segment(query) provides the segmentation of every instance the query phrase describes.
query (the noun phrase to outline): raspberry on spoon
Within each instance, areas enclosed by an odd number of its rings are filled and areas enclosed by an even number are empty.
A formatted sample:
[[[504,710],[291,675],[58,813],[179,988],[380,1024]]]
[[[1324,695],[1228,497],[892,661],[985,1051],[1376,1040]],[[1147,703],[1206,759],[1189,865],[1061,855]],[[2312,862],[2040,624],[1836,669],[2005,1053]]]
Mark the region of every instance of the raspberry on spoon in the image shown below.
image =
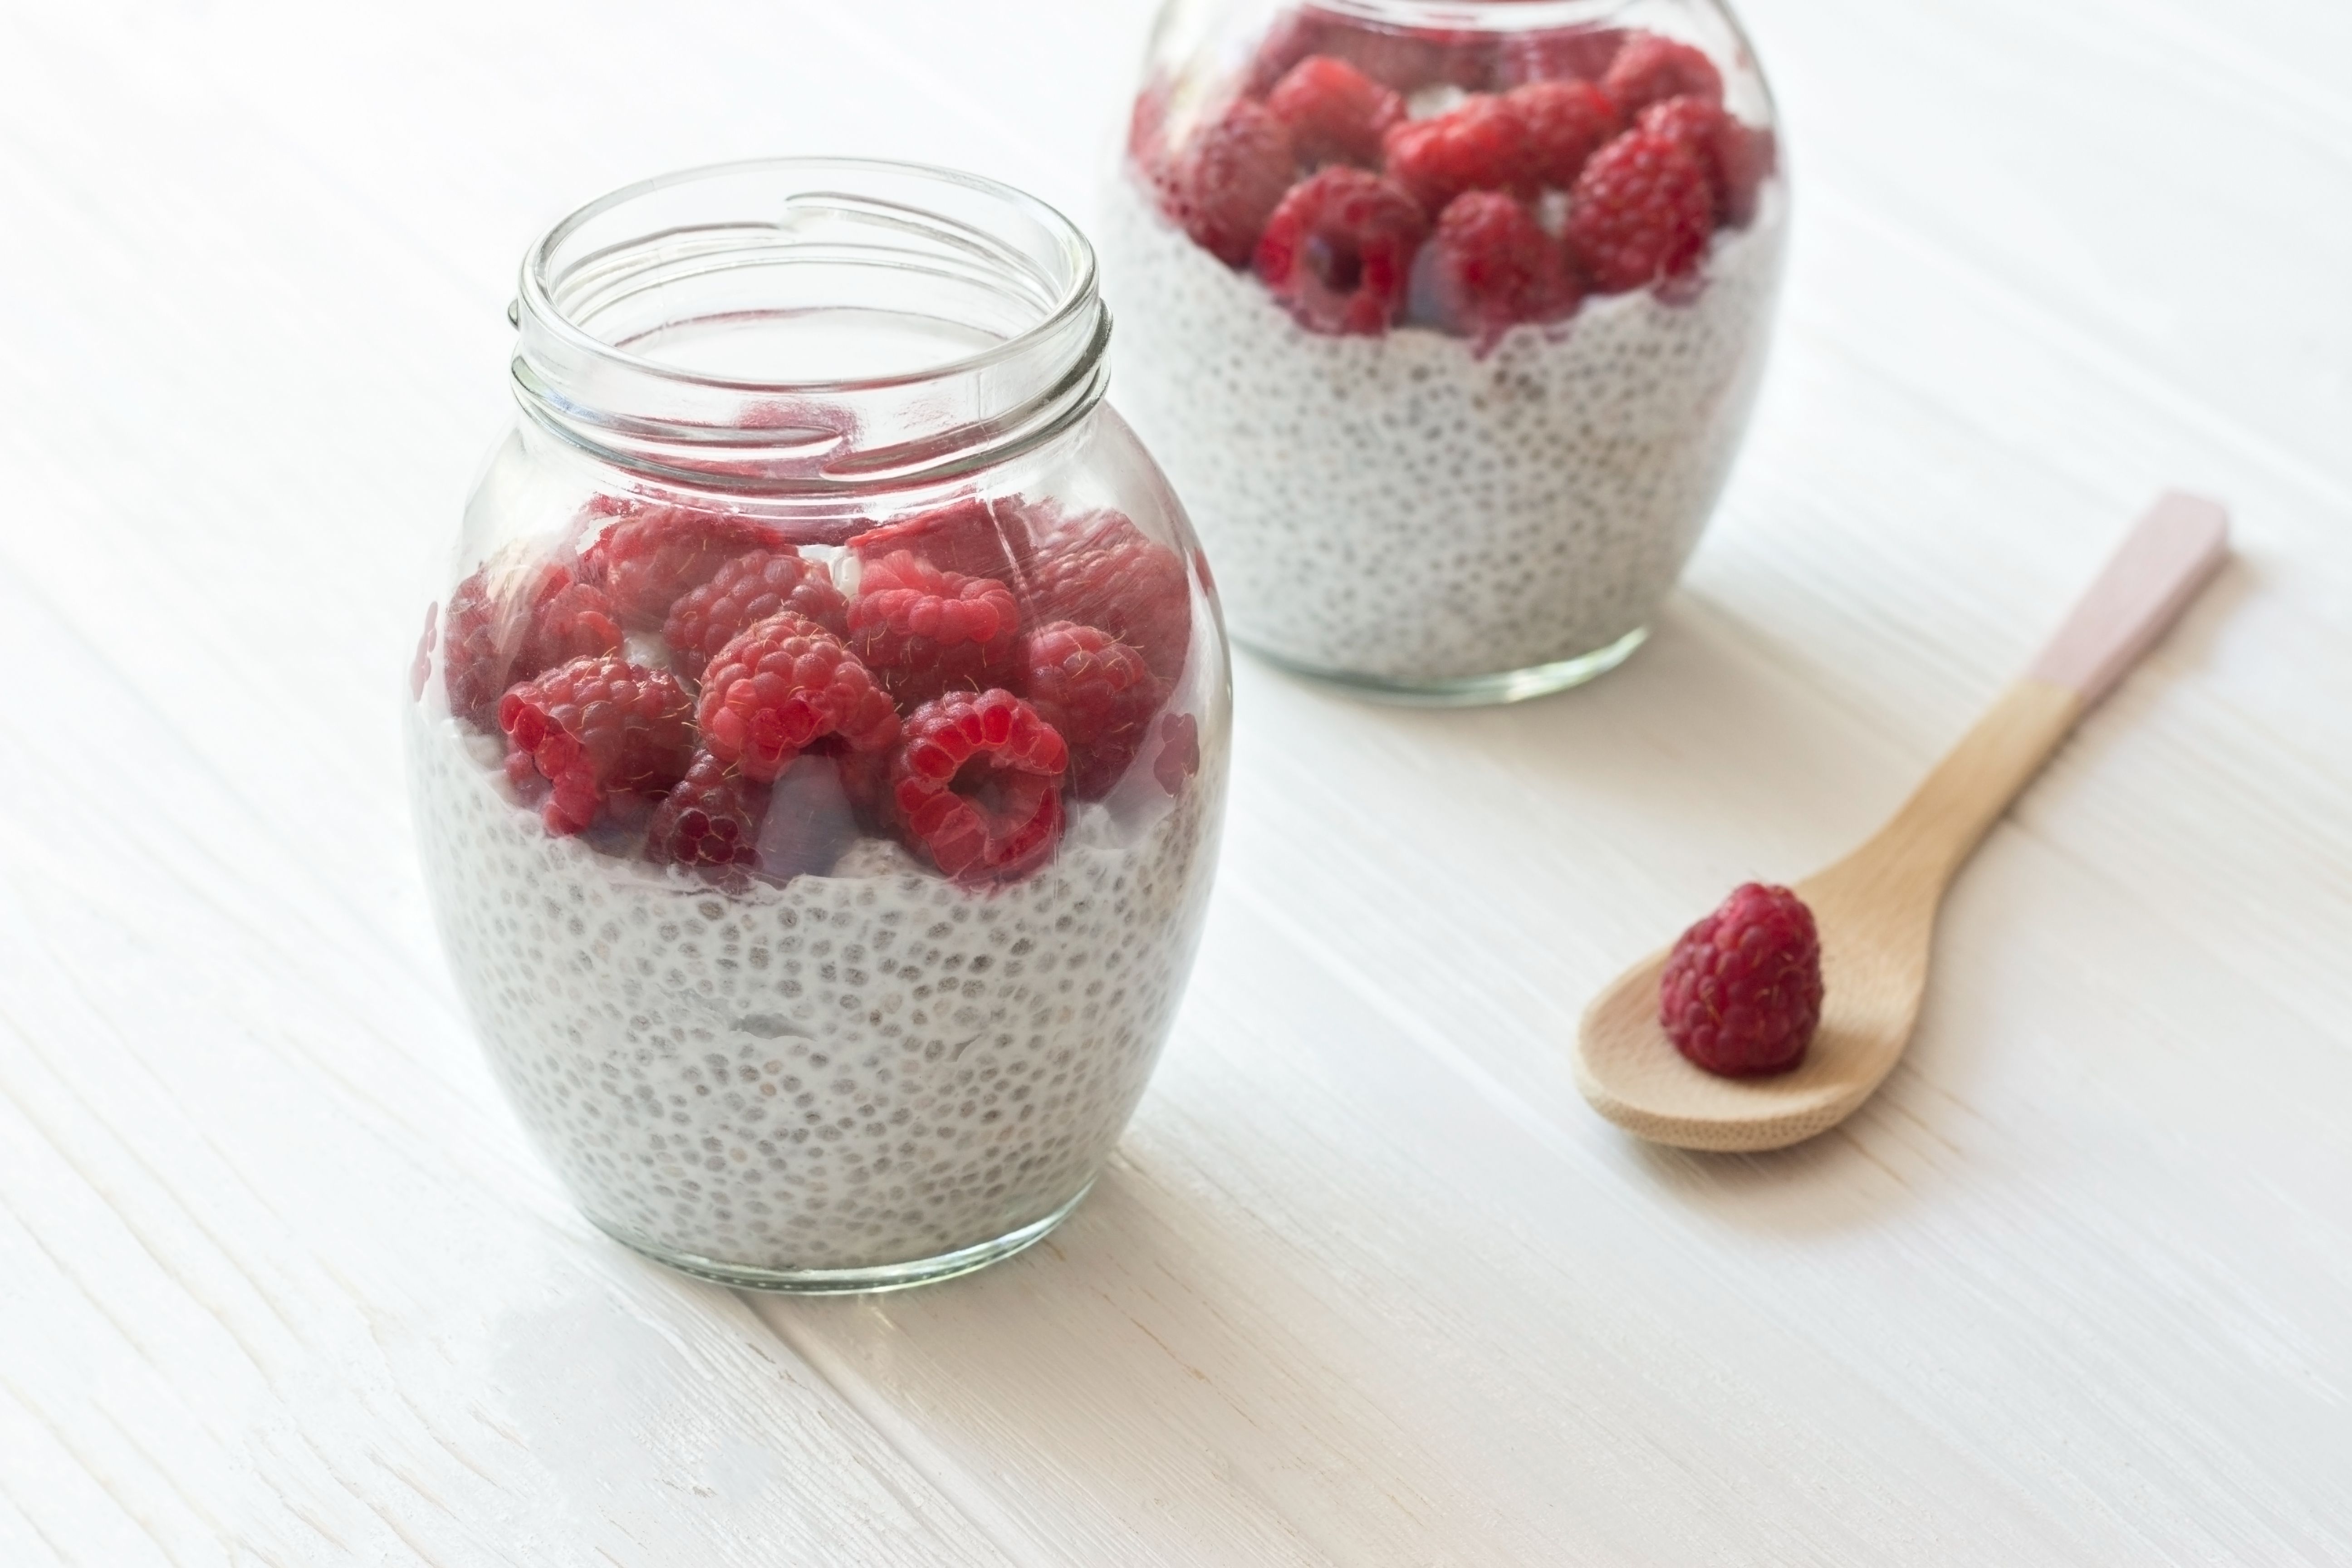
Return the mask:
[[[1660,1020],[1669,1038],[1685,1057],[1706,1070],[1725,1076],[1759,1076],[1785,1071],[1799,1064],[1819,1024],[1824,994],[1819,938],[1811,910],[1787,888],[1749,883],[1736,889],[1717,910],[1685,931],[1670,953],[1660,984]]]

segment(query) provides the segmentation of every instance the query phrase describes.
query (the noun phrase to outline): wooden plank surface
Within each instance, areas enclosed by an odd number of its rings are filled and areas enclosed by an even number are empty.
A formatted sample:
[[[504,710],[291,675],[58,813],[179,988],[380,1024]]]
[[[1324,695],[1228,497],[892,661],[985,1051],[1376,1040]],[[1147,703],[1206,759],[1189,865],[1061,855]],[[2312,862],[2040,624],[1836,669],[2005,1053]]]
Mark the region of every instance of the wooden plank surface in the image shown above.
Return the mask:
[[[449,993],[413,868],[393,714],[427,567],[506,409],[503,308],[523,244],[570,203],[659,168],[768,151],[860,151],[981,166],[1085,214],[1147,16],[1141,5],[683,5],[424,4],[369,12],[277,4],[37,5],[0,5],[0,647],[13,674],[0,744],[0,1563],[2343,1563],[2352,1551],[2352,429],[2351,14],[2315,0],[1759,0],[1743,11],[1784,99],[1799,192],[1790,289],[1759,421],[1713,535],[1644,653],[1593,689],[1514,710],[1432,715],[1372,708],[1243,665],[1232,820],[1206,945],[1176,1041],[1109,1177],[1048,1245],[982,1277],[907,1296],[813,1303],[732,1297],[635,1262],[573,1217],[494,1092]],[[1741,877],[1800,875],[1863,834],[2032,650],[2140,504],[2168,483],[2231,501],[2242,552],[2188,623],[2080,733],[1958,887],[1914,1054],[1853,1124],[1785,1155],[1718,1161],[1630,1144],[1576,1100],[1561,1051],[1585,994]]]

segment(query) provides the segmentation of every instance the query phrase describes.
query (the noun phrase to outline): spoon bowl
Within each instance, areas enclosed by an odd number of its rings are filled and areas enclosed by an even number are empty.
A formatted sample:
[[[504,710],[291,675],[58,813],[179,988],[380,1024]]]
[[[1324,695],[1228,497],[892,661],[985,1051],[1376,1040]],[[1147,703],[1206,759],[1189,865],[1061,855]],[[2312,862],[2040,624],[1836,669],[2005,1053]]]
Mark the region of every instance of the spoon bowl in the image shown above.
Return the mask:
[[[1685,1059],[1665,1035],[1658,1012],[1665,949],[1637,963],[1598,994],[1582,1017],[1573,1066],[1579,1089],[1601,1115],[1642,1137],[1684,1148],[1726,1152],[1779,1149],[1829,1130],[1864,1102],[1897,1064],[1917,1021],[1929,972],[1935,921],[1946,889],[1983,837],[2089,708],[2101,699],[2189,605],[2227,555],[2227,513],[2211,502],[2177,493],[2165,496],[2131,532],[2030,673],[2011,685],[1877,834],[1849,856],[1793,887],[1813,912],[1821,941],[1825,996],[1819,1027],[1800,1064],[1780,1075],[1739,1079],[1713,1075]]]

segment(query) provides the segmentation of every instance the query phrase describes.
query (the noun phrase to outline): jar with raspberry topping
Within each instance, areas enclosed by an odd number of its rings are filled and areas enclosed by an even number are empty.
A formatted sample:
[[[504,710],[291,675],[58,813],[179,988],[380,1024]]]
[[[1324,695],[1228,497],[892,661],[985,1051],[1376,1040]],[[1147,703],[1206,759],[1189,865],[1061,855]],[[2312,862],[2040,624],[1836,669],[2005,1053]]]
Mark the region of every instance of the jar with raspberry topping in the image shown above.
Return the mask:
[[[1098,227],[1108,294],[1122,325],[1114,356],[1121,405],[1164,465],[1210,546],[1234,637],[1281,664],[1410,701],[1478,702],[1528,698],[1591,679],[1631,654],[1696,542],[1733,462],[1762,371],[1781,268],[1788,202],[1770,94],[1736,22],[1715,0],[1173,0],[1160,18]]]
[[[492,1064],[532,1137],[596,1226],[669,1265],[740,1286],[807,1290],[887,1289],[975,1268],[1040,1237],[1084,1196],[1141,1095],[1190,971],[1215,857],[1229,744],[1229,665],[1217,607],[1186,517],[1148,452],[1104,399],[1108,325],[1088,244],[1054,210],[997,183],[940,170],[851,161],[785,160],[693,171],[620,190],[562,219],[523,263],[511,376],[520,415],[475,489],[425,615],[407,704],[412,795],[428,883],[457,979]]]

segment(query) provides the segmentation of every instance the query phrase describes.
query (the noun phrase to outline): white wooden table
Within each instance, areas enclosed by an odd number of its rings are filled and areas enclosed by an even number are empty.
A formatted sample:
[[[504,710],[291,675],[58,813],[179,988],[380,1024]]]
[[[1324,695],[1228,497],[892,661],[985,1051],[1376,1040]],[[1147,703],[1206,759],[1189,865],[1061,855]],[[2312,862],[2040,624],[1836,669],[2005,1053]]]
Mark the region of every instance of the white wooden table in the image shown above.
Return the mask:
[[[1204,952],[1174,1044],[1110,1175],[1047,1245],[967,1282],[880,1300],[751,1300],[666,1274],[593,1235],[522,1142],[457,1010],[414,870],[394,718],[425,569],[507,405],[503,310],[524,244],[568,205],[648,172],[760,152],[852,150],[982,167],[1084,213],[1147,20],[1140,2],[418,0],[364,10],[278,0],[9,2],[0,16],[0,1564],[765,1564],[2344,1563],[2352,1560],[2352,7],[2322,0],[1753,0],[1747,15],[1786,104],[1799,188],[1792,282],[1762,412],[1715,531],[1648,650],[1594,689],[1517,710],[1443,715],[1370,708],[1244,664],[1232,822]],[[1864,832],[2025,656],[2141,503],[2173,482],[2231,502],[2243,550],[2220,585],[2000,828],[1948,908],[1924,1027],[1904,1068],[1853,1123],[1784,1155],[1709,1160],[1636,1147],[1581,1106],[1562,1051],[1587,993],[1739,879],[1801,873]]]

